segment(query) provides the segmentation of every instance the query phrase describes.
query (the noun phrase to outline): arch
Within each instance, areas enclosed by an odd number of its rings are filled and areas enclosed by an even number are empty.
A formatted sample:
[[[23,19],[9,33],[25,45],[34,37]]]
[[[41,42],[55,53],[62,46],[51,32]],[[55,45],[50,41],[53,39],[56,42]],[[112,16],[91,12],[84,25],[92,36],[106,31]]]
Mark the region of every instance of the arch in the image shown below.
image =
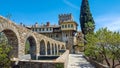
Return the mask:
[[[60,45],[58,45],[58,50],[60,50]]]
[[[4,29],[0,32],[3,32],[5,35],[8,41],[8,43],[11,47],[12,45],[12,50],[10,51],[9,56],[12,57],[18,58],[18,47],[19,43],[18,40],[19,42],[17,35],[13,30],[9,29]]]
[[[40,55],[46,55],[46,51],[45,42],[46,41],[42,40],[40,42]]]
[[[55,43],[55,56],[57,53],[57,45]]]
[[[34,37],[33,36],[29,36],[26,40],[26,42],[30,43],[26,45],[25,43],[25,54],[30,54],[31,58],[31,59],[35,59],[36,53],[36,41]]]
[[[54,53],[54,48],[55,50],[53,43],[52,45],[52,53],[54,56],[55,51]]]
[[[47,55],[50,55],[51,54],[50,49],[50,44],[48,40],[47,45]]]

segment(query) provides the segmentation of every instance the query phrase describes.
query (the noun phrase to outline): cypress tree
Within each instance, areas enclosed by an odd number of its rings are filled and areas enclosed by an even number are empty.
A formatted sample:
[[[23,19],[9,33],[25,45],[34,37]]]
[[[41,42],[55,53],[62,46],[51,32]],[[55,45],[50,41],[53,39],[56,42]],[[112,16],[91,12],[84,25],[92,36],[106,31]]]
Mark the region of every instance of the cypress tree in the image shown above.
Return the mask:
[[[82,33],[85,35],[89,33],[95,32],[94,31],[95,27],[94,23],[95,24],[94,20],[93,19],[92,14],[91,14],[89,5],[88,0],[82,0],[81,8],[80,17],[80,22]]]

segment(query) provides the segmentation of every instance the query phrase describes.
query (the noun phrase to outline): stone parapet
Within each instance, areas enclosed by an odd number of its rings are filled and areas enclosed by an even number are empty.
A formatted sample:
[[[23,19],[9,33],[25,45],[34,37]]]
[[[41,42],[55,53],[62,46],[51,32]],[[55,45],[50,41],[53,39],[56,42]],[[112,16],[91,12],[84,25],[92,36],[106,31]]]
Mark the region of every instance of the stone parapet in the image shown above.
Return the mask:
[[[69,55],[68,57],[69,53],[69,52],[67,49],[61,56],[60,54],[60,58],[59,56],[56,60],[20,60],[15,62],[18,62],[18,66],[21,68],[67,68],[68,59]]]

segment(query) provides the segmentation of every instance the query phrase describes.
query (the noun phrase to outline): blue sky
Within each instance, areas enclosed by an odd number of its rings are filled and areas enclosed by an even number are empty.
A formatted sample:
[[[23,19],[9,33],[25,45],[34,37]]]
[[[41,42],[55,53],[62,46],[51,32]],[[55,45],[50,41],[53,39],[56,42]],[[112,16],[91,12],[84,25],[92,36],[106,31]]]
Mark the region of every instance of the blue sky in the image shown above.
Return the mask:
[[[15,21],[18,25],[21,21],[22,22],[26,25],[32,25],[36,22],[38,22],[40,24],[44,23],[45,25],[47,21],[51,22],[51,24],[56,24],[57,26],[58,22],[58,14],[68,13],[72,13],[73,16],[75,21],[79,24],[79,20],[80,10],[81,0],[0,0],[0,15],[5,16],[8,14],[10,14],[12,15],[11,20]],[[102,27],[109,27],[107,28],[113,31],[120,31],[120,0],[89,0],[89,3],[91,11],[92,14],[96,24],[96,30]],[[80,31],[80,24],[78,27]]]

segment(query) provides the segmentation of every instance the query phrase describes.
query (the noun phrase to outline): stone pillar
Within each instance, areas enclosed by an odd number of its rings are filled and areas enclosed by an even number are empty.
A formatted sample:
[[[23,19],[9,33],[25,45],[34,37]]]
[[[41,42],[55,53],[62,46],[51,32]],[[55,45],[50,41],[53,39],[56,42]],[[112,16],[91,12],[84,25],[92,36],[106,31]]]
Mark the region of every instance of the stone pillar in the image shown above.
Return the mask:
[[[58,56],[58,51],[59,49],[57,44],[57,46],[57,54]]]
[[[45,51],[45,55],[47,55],[47,45],[45,45],[45,49],[46,47]]]

